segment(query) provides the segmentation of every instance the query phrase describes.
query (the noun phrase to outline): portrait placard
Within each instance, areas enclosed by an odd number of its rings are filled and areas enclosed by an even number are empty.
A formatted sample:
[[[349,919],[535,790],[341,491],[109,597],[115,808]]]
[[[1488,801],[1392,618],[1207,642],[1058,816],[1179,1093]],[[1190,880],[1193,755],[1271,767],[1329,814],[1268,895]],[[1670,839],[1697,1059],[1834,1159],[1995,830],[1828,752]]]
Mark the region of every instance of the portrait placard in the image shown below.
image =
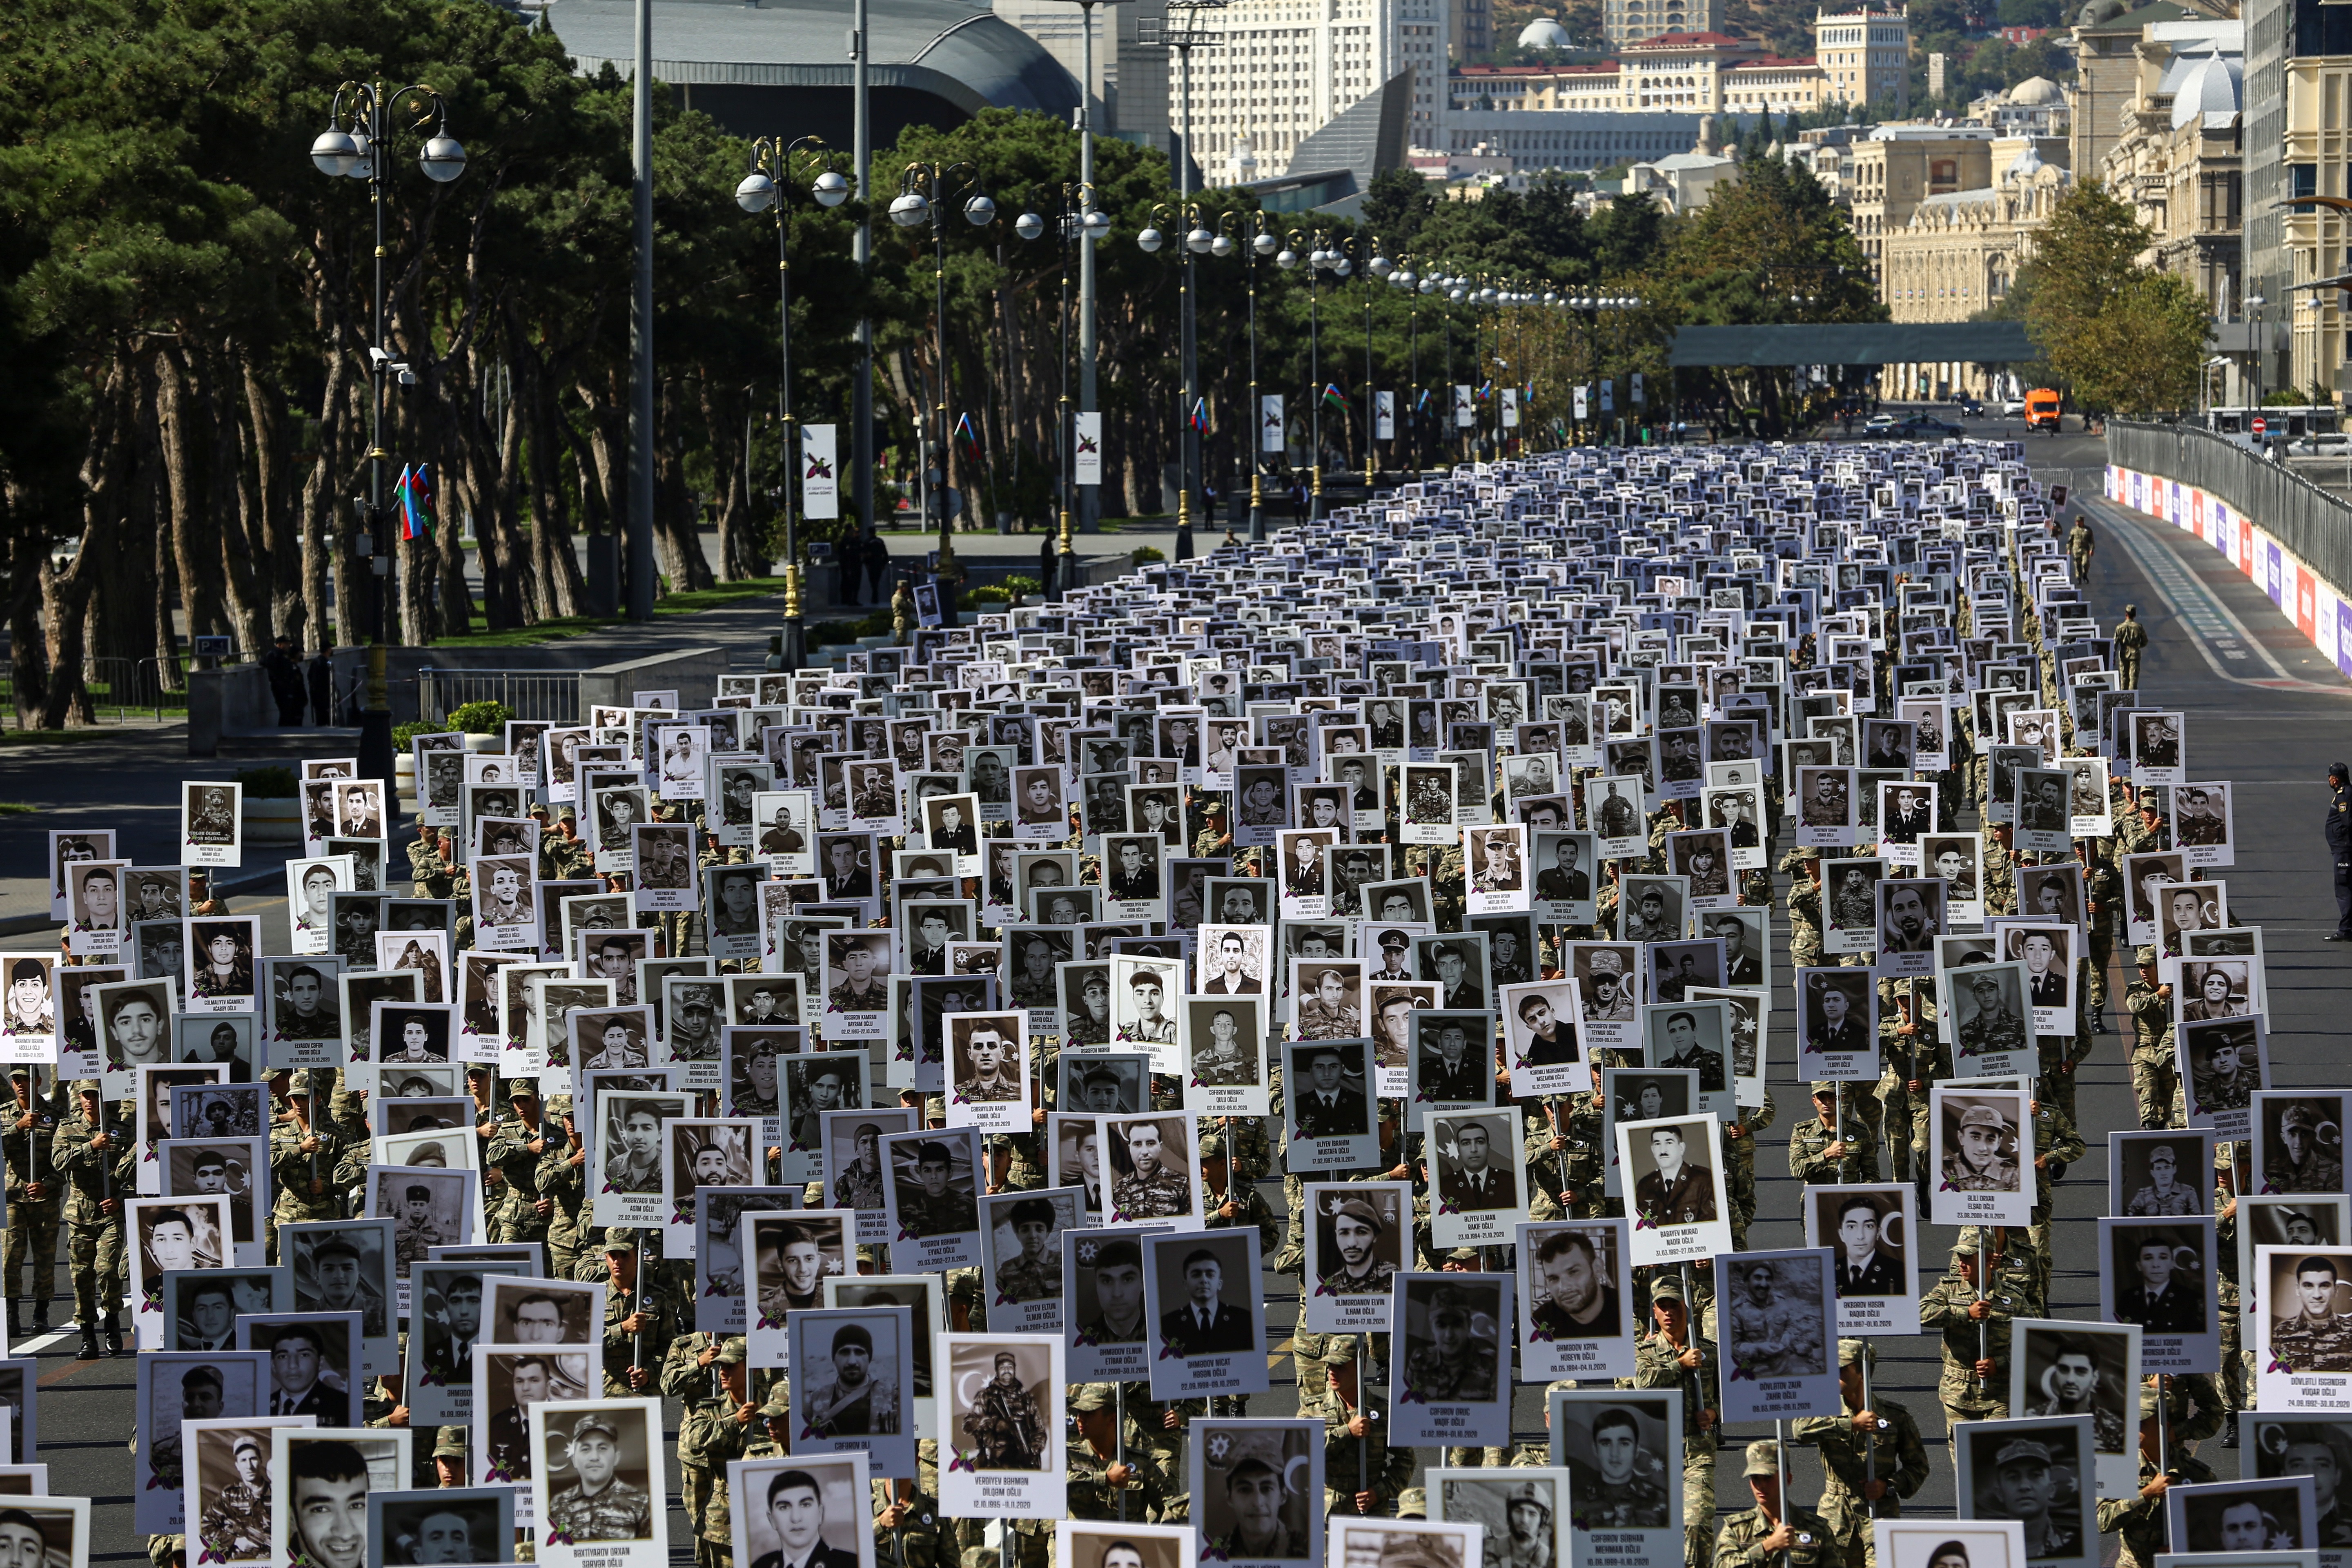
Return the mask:
[[[1683,1437],[1683,1399],[1671,1392],[1580,1388],[1550,1390],[1547,1395],[1552,1462],[1568,1468],[1570,1475],[1572,1542],[1585,1552],[1606,1552],[1611,1560],[1643,1568],[1674,1568],[1684,1562],[1682,1489],[1677,1480]]]
[[[2139,1369],[2140,1330],[2135,1325],[2021,1319],[2012,1323],[2009,1409],[2018,1417],[2083,1417],[2090,1422],[2096,1468],[2096,1497],[2127,1500],[2138,1491]]]
[[[727,1463],[733,1561],[743,1564],[791,1563],[811,1568],[876,1568],[871,1481],[884,1474],[863,1451],[806,1451],[796,1442],[789,1457],[730,1460]]]
[[[1580,1037],[1580,1008],[1573,980],[1562,979],[1504,984],[1499,993],[1506,1061],[1511,1076],[1510,1093],[1515,1098],[1583,1092],[1590,1085],[1590,1070]]]
[[[1633,1222],[1631,1239],[1633,1266],[1647,1267],[1701,1259],[1732,1250],[1724,1174],[1718,1154],[1720,1119],[1712,1115],[1620,1122],[1612,1129],[1617,1152],[1633,1194],[1626,1205]]]
[[[2273,1479],[2181,1485],[2169,1488],[2164,1495],[2168,1539],[2191,1552],[2228,1554],[2233,1561],[2239,1552],[2314,1551],[2317,1543],[2315,1489],[2312,1477],[2289,1475]]]
[[[1390,1328],[1391,1280],[1411,1262],[1411,1196],[1410,1183],[1307,1183],[1302,1194],[1308,1217],[1306,1226],[1306,1268],[1309,1284],[1304,1320],[1310,1333],[1386,1332]]]
[[[985,1184],[981,1178],[981,1135],[975,1128],[920,1131],[881,1137],[878,1143],[890,1177],[886,1195],[894,1265],[902,1271],[922,1272],[982,1266],[984,1254],[975,1196]]]
[[[1064,1478],[1065,1346],[1059,1336],[946,1332],[936,1337],[943,1384],[939,1400],[937,1442],[948,1463],[940,1472],[940,1506],[948,1515],[1056,1519],[1067,1514]]]
[[[1402,1271],[1393,1276],[1391,1316],[1395,1339],[1390,1367],[1390,1443],[1398,1446],[1472,1446],[1507,1436],[1511,1392],[1510,1354],[1515,1341],[1513,1277],[1507,1274]]]
[[[2036,1568],[2091,1568],[2099,1559],[2095,1456],[2091,1415],[2074,1415],[1959,1422],[1953,1426],[1959,1516],[1966,1520],[2013,1521],[2020,1526],[2029,1563]]]
[[[2025,1090],[1996,1088],[1958,1089],[1936,1085],[1929,1092],[1931,1151],[1936,1178],[1931,1197],[1931,1221],[1940,1225],[2027,1225],[2035,1190],[2022,1173],[2033,1166],[2032,1125]]]
[[[1263,1117],[1270,1107],[1270,1090],[1265,1071],[1268,998],[1261,994],[1246,995],[1188,995],[1181,999],[1178,1009],[1185,1075],[1184,1109],[1198,1115]]]
[[[2106,1216],[2099,1218],[2100,1315],[2105,1321],[2134,1324],[2141,1329],[2141,1373],[2217,1373],[2220,1363],[2220,1326],[2215,1218],[2206,1215],[2156,1220]],[[2293,1299],[2289,1293],[2273,1292],[2273,1305]]]
[[[547,1400],[527,1405],[529,1440],[535,1458],[530,1486],[537,1561],[552,1568],[666,1568],[668,1559],[667,1497],[668,1493],[660,1398]]]
[[[1723,1357],[1723,1419],[1745,1421],[1836,1414],[1840,1406],[1832,1251],[1826,1247],[1721,1254],[1715,1259],[1719,1342]]]
[[[794,1405],[792,1416],[792,1450],[794,1456],[840,1454],[863,1455],[877,1477],[914,1475],[919,1430],[912,1417],[913,1340],[917,1326],[912,1309],[902,1305],[793,1309],[788,1320],[789,1363],[795,1373]]]
[[[1830,1249],[1832,1283],[1835,1298],[1835,1333],[1842,1337],[1910,1332],[1917,1321],[1917,1263],[1913,1254],[1912,1189],[1910,1184],[1863,1184],[1844,1185],[1820,1184],[1805,1186],[1801,1198],[1807,1244]]]
[[[1265,1321],[1257,1286],[1261,1239],[1255,1227],[1159,1233],[1144,1238],[1146,1312],[1152,1324],[1150,1384],[1154,1400],[1263,1392],[1268,1387]]]
[[[270,1428],[315,1426],[315,1417],[250,1415],[183,1420],[178,1427],[183,1470],[183,1515],[173,1522],[209,1563],[226,1564],[229,1568],[256,1568],[271,1561],[268,1474]]]
[[[1522,1377],[1528,1382],[1631,1376],[1635,1341],[1625,1304],[1632,1299],[1629,1267],[1629,1219],[1598,1218],[1573,1222],[1526,1222],[1517,1226],[1517,1298],[1522,1303],[1518,1352]]]
[[[822,1307],[822,1280],[851,1272],[855,1268],[854,1215],[836,1210],[796,1210],[787,1213],[746,1209],[739,1218],[738,1249],[748,1266],[747,1363],[756,1367],[790,1366],[789,1321],[791,1313]]]
[[[1435,1246],[1447,1247],[1508,1244],[1526,1214],[1528,1200],[1517,1154],[1516,1113],[1509,1110],[1425,1111],[1425,1146],[1433,1197],[1431,1221]]]
[[[1200,1418],[1194,1422],[1188,1449],[1187,1478],[1202,1563],[1213,1552],[1230,1568],[1322,1568],[1324,1437],[1320,1424],[1306,1419]],[[1194,1568],[1180,1553],[1172,1568]]]
[[[1083,1187],[1075,1186],[983,1194],[980,1200],[982,1225],[986,1240],[983,1276],[991,1327],[1010,1331],[1062,1334],[1064,1324],[1063,1254],[1058,1237],[1087,1223]]]
[[[2238,1272],[2242,1346],[2250,1347],[2254,1343],[2254,1323],[2267,1297],[2265,1284],[2254,1268],[2254,1251],[2263,1245],[2326,1250],[2342,1247],[2352,1235],[2352,1198],[2340,1194],[2301,1195],[2245,1194],[2239,1197],[2235,1240]]]

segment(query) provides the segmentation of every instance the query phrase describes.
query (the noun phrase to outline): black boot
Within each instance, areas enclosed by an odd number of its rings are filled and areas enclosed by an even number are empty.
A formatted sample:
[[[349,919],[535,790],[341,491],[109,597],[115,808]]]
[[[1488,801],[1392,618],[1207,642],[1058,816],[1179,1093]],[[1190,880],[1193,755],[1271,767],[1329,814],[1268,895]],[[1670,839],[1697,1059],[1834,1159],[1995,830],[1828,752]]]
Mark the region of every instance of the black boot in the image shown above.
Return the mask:
[[[118,1314],[110,1312],[107,1316],[104,1325],[106,1354],[110,1357],[121,1357],[128,1353],[125,1349]]]
[[[80,1334],[80,1345],[79,1352],[80,1359],[89,1361],[100,1359],[102,1353],[100,1347],[95,1325],[86,1321],[78,1323]]]
[[[11,1343],[22,1334],[23,1331],[20,1316],[20,1303],[17,1298],[10,1297],[6,1302],[5,1323],[7,1338]]]
[[[47,1332],[51,1330],[50,1310],[50,1299],[47,1297],[37,1297],[34,1301],[31,1326],[35,1332]]]

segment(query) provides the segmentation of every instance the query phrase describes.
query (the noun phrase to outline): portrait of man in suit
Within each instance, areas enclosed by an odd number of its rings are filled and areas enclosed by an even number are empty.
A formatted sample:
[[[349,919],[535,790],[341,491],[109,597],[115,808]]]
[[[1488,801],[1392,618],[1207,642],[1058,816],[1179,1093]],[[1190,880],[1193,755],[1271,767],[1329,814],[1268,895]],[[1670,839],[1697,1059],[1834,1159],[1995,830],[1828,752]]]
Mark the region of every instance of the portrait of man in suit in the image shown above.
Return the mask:
[[[1433,1119],[1430,1142],[1435,1152],[1438,1192],[1442,1201],[1461,1211],[1483,1211],[1517,1207],[1517,1184],[1510,1166],[1507,1131],[1498,1139],[1493,1119],[1466,1118],[1443,1123],[1446,1130],[1442,1133]]]
[[[834,1535],[845,1535],[855,1521],[828,1518],[822,1482],[811,1469],[796,1466],[777,1470],[764,1481],[761,1511],[751,1520],[753,1535],[761,1534],[760,1524],[774,1536],[776,1546],[753,1557],[751,1568],[857,1568],[857,1552],[829,1543],[825,1537],[829,1525]]]
[[[1303,1139],[1360,1136],[1371,1131],[1369,1103],[1361,1088],[1348,1088],[1346,1078],[1348,1058],[1339,1047],[1328,1046],[1292,1053],[1294,1074],[1304,1057],[1304,1087],[1294,1100],[1297,1136]]]
[[[1189,1240],[1159,1245],[1156,1257],[1166,1280],[1168,1263],[1178,1261],[1177,1278],[1162,1297],[1180,1295],[1177,1304],[1162,1313],[1159,1326],[1162,1345],[1170,1353],[1181,1357],[1246,1353],[1255,1342],[1251,1311],[1230,1304],[1224,1299],[1226,1266],[1215,1248]],[[1234,1289],[1247,1291],[1253,1282],[1236,1279]]]

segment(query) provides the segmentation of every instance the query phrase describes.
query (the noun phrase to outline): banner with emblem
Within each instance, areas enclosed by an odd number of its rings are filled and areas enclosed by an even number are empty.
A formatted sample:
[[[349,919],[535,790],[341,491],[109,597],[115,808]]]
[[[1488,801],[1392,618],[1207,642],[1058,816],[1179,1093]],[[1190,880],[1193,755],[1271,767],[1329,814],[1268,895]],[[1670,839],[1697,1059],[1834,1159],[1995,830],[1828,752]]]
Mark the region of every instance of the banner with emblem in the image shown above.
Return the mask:
[[[1827,1247],[1719,1254],[1716,1258],[1718,1343],[1722,1358],[1722,1419],[1727,1423],[1838,1415],[1840,1399],[1832,1253]]]
[[[1494,1446],[1509,1442],[1510,1353],[1515,1339],[1513,1278],[1510,1274],[1418,1271],[1399,1273],[1393,1279],[1391,1360],[1389,1367],[1390,1416],[1387,1438],[1391,1446]]]

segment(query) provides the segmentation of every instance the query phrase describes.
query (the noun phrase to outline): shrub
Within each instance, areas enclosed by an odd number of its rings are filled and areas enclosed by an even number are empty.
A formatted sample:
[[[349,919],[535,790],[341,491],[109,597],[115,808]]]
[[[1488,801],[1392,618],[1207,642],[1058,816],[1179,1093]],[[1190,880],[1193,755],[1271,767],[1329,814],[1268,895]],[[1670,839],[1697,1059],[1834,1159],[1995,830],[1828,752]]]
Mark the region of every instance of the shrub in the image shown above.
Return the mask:
[[[1156,547],[1146,545],[1139,547],[1129,553],[1132,566],[1139,568],[1150,563],[1164,562],[1167,558],[1164,552]]]
[[[448,723],[451,728],[468,733],[482,734],[502,734],[504,724],[514,717],[511,710],[497,700],[482,700],[462,704],[449,714]]]

